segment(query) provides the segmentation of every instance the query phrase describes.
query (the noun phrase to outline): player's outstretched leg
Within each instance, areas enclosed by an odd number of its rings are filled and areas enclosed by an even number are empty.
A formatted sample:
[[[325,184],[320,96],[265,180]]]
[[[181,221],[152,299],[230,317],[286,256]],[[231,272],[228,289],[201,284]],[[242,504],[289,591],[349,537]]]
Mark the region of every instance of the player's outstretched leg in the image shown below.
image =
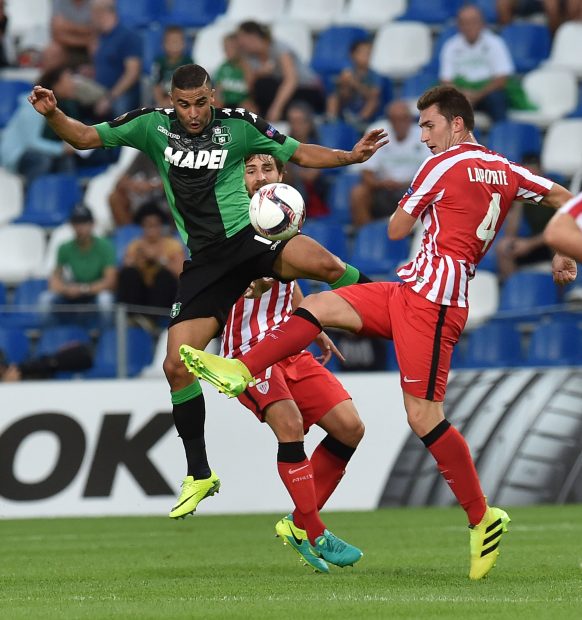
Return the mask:
[[[205,479],[196,479],[192,476],[186,476],[182,483],[182,490],[176,504],[169,513],[169,517],[175,519],[184,517],[195,512],[198,505],[202,500],[219,492],[221,483],[215,472],[211,471],[210,477]]]
[[[361,550],[337,537],[326,529],[321,536],[318,537],[315,542],[315,551],[328,562],[340,567],[351,566],[361,559],[364,553]]]
[[[230,398],[240,395],[254,380],[247,368],[239,359],[226,359],[191,347],[187,345],[181,345],[179,351],[181,359],[188,370],[200,379],[204,379]]]
[[[278,521],[275,527],[276,535],[282,539],[284,545],[288,545],[297,552],[305,564],[311,567],[317,572],[328,573],[329,568],[326,562],[318,555],[308,539],[306,531],[295,526],[292,515],[290,514]]]
[[[470,547],[471,563],[469,577],[473,580],[477,580],[486,576],[495,565],[499,552],[499,546],[503,533],[507,531],[507,526],[510,521],[508,514],[500,508],[492,507],[487,507],[484,517],[478,525],[470,526]]]

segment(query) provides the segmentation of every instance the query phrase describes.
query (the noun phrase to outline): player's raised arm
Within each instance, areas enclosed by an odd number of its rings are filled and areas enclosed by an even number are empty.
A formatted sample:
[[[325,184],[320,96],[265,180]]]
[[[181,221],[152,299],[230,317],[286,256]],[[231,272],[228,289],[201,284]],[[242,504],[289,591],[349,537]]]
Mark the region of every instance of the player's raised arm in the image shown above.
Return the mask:
[[[304,167],[313,168],[331,168],[344,166],[357,163],[361,163],[367,160],[380,148],[388,143],[387,134],[384,129],[376,129],[367,133],[356,143],[351,151],[332,149],[318,145],[301,143],[297,148],[290,160],[295,163]]]
[[[86,125],[68,116],[57,107],[57,101],[53,91],[37,85],[33,89],[28,99],[37,112],[45,116],[47,122],[59,137],[73,146],[78,149],[87,149],[101,147],[102,143],[98,133],[94,127]]]
[[[557,209],[561,207],[574,196],[565,188],[558,183],[554,183],[548,193],[544,197],[540,203],[541,205]]]

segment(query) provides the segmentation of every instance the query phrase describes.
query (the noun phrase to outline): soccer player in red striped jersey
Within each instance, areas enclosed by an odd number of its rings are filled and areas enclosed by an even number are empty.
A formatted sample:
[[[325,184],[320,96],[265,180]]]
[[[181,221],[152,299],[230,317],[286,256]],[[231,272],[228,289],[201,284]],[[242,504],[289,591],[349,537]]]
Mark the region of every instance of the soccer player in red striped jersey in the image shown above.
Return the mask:
[[[268,368],[257,378],[257,382],[238,396],[239,401],[272,429],[278,440],[277,466],[279,474],[295,505],[294,513],[284,517],[276,524],[276,533],[303,557],[306,562],[316,570],[325,572],[329,570],[325,560],[342,566],[361,559],[361,551],[331,535],[318,514],[339,483],[352,456],[364,433],[364,426],[349,395],[334,375],[324,367],[333,352],[340,354],[323,331],[316,341],[322,352],[321,364],[310,353],[303,351]],[[295,282],[280,282],[276,280],[257,280],[235,304],[228,315],[221,342],[221,355],[228,358],[238,356],[250,350],[269,330],[285,321],[304,297]],[[282,182],[284,163],[268,154],[249,155],[245,160],[245,184],[250,197],[267,183]],[[315,423],[328,433],[308,460],[304,450],[304,433]]]
[[[582,192],[565,204],[556,214],[549,223],[544,232],[544,238],[545,242],[559,252],[563,253],[573,258],[579,262],[582,262]]]
[[[487,505],[467,443],[459,432],[445,418],[443,404],[452,351],[464,328],[468,312],[468,285],[480,260],[490,247],[513,201],[526,200],[556,209],[562,207],[572,196],[563,186],[535,174],[478,144],[473,136],[474,116],[470,103],[461,92],[450,86],[437,86],[425,92],[419,100],[421,139],[433,154],[421,166],[387,227],[390,239],[401,239],[408,235],[419,218],[424,229],[422,245],[414,260],[399,270],[400,283],[377,282],[308,296],[289,320],[238,360],[226,361],[196,352],[192,371],[212,382],[208,370],[216,372],[220,379],[214,384],[231,396],[243,389],[261,370],[307,346],[324,326],[344,328],[356,333],[393,339],[399,366],[405,407],[409,424],[433,456],[441,473],[467,515],[470,528],[470,579],[481,579],[492,569],[499,553],[498,545],[510,519],[504,510]],[[561,285],[573,281],[576,275],[576,264],[571,258],[557,254],[553,260],[554,280]]]

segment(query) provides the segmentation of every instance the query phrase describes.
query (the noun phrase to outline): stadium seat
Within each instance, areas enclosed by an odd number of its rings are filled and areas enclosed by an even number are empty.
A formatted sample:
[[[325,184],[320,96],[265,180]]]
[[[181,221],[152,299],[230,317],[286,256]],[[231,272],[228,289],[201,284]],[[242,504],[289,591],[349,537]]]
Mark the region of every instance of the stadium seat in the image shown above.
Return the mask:
[[[41,268],[45,252],[46,243],[44,230],[36,225],[20,224],[11,224],[0,227],[0,245],[3,255],[0,264],[0,281],[10,284],[15,284],[34,276]]]
[[[558,29],[555,34],[550,53],[546,66],[551,67],[566,68],[573,72],[578,78],[582,78],[582,23],[574,21],[569,21],[561,25]]]
[[[43,322],[45,317],[35,310],[38,306],[39,298],[41,294],[46,290],[48,285],[47,280],[41,279],[29,279],[20,283],[15,290],[12,302],[9,306],[11,312],[6,312],[2,320],[2,324],[6,326],[26,328],[38,328]]]
[[[29,356],[29,341],[23,329],[0,326],[0,349],[9,363],[20,363]]]
[[[142,229],[139,225],[129,224],[130,225],[121,226],[114,230],[113,239],[116,256],[116,261],[118,265],[121,265],[123,261],[127,247],[130,242],[142,235]]]
[[[410,21],[418,21],[426,23],[440,25],[455,17],[461,3],[459,0],[409,0],[407,9],[404,14],[400,16],[400,19]]]
[[[339,14],[335,16],[334,23],[338,25],[352,25],[361,27],[372,30],[376,30],[384,24],[400,16],[406,10],[407,0],[350,0]]]
[[[430,67],[425,67],[413,75],[409,76],[403,83],[401,91],[401,97],[407,100],[411,106],[416,107],[416,103],[421,94],[434,85],[438,84],[438,74],[436,70]]]
[[[313,48],[313,42],[311,34],[308,28],[303,22],[293,21],[282,21],[280,20],[273,23],[271,29],[273,38],[276,40],[288,45],[302,62],[308,65],[311,63]]]
[[[74,237],[74,231],[70,223],[66,223],[52,230],[47,243],[44,257],[42,263],[38,272],[34,274],[36,277],[47,278],[52,274],[56,266],[58,249],[60,245],[73,239]]]
[[[224,21],[218,21],[210,25],[201,29],[195,37],[191,55],[195,62],[205,68],[211,76],[225,60],[223,41],[224,37],[232,31],[232,23]]]
[[[432,54],[431,59],[427,68],[429,68],[438,75],[440,64],[440,54],[444,45],[448,39],[458,33],[458,29],[456,25],[445,26],[438,34],[433,44]]]
[[[64,346],[73,343],[80,343],[89,344],[91,339],[87,331],[83,328],[79,326],[57,326],[53,327],[48,327],[42,330],[41,336],[36,349],[37,355],[45,355],[53,353]]]
[[[353,251],[350,262],[367,274],[393,274],[395,267],[405,262],[408,256],[410,247],[410,238],[399,240],[388,240],[386,220],[382,219],[361,227],[356,234]]]
[[[522,86],[530,101],[537,106],[537,110],[511,110],[509,116],[512,120],[535,124],[545,128],[554,121],[570,113],[576,108],[578,101],[578,90],[575,75],[568,69],[550,67],[537,69],[530,72],[523,79]]]
[[[527,353],[526,360],[527,365],[555,366],[576,364],[582,366],[582,333],[575,323],[571,321],[552,320],[539,325],[532,334]]]
[[[163,23],[170,25],[178,24],[185,28],[202,28],[207,26],[213,22],[226,11],[227,4],[226,0],[196,0],[196,9],[193,9],[193,4],[192,0],[173,0],[170,6],[170,10],[162,19]]]
[[[302,233],[312,238],[317,241],[331,252],[343,259],[347,259],[347,245],[346,238],[343,227],[340,223],[327,220],[308,220],[303,227]]]
[[[541,152],[542,146],[541,132],[535,125],[524,123],[520,123],[513,121],[500,121],[492,126],[489,134],[488,145],[491,150],[499,152],[513,162],[522,163],[525,157],[533,155],[539,157]]]
[[[370,65],[372,69],[381,74],[394,78],[405,78],[419,71],[431,59],[432,43],[430,29],[427,25],[419,22],[395,22],[384,25],[377,33],[373,43]]]
[[[115,329],[107,329],[101,333],[96,346],[93,368],[85,373],[85,378],[111,378],[118,375],[118,364],[117,335]],[[151,335],[142,329],[135,327],[129,327],[126,332],[127,342],[127,376],[131,377],[135,376],[146,366],[151,363],[153,356],[153,344]]]
[[[0,225],[6,224],[16,218],[22,213],[23,207],[23,185],[21,177],[8,171],[4,168],[0,167],[0,186],[2,193],[2,200],[0,206]]]
[[[158,24],[154,24],[140,33],[143,41],[142,56],[142,73],[148,77],[151,73],[153,64],[157,57],[161,55],[163,51],[163,41],[164,29]]]
[[[337,74],[350,65],[351,61],[350,54],[350,48],[354,42],[369,39],[369,35],[367,31],[360,28],[347,26],[333,26],[321,32],[317,37],[311,63],[314,70],[323,75]]]
[[[497,0],[461,0],[461,4],[469,4],[477,6],[483,14],[485,21],[492,24],[496,24],[498,20],[497,7],[496,8]]]
[[[140,28],[148,26],[164,17],[165,11],[165,2],[160,2],[160,0],[116,0],[116,7],[119,20],[123,25],[129,28]]]
[[[50,28],[52,3],[38,0],[16,0],[6,3],[5,12],[8,18],[4,40],[8,40],[10,45],[14,46],[18,52],[28,49],[43,50],[50,41]]]
[[[28,223],[48,227],[55,227],[66,222],[73,208],[81,199],[81,192],[76,176],[67,174],[51,174],[38,177],[32,181],[26,193],[24,211],[14,223]]]
[[[354,145],[359,139],[359,135],[356,129],[352,126],[339,120],[322,124],[318,127],[319,143],[329,148],[351,151]]]
[[[554,122],[549,128],[544,138],[541,156],[541,163],[543,170],[554,173],[558,173],[569,177],[582,170],[582,119],[566,119]]]
[[[17,107],[19,98],[22,94],[30,92],[32,87],[31,83],[14,80],[0,80],[0,128],[5,127]]]
[[[469,310],[466,329],[471,330],[477,327],[487,321],[496,314],[499,303],[499,288],[497,276],[489,271],[478,269],[474,277],[469,284]]]
[[[353,186],[360,182],[360,175],[343,172],[334,177],[332,187],[329,194],[328,203],[334,219],[341,224],[350,224],[352,220],[350,203],[351,201],[351,193]]]
[[[499,308],[499,312],[509,312],[522,315],[520,318],[529,318],[541,314],[537,312],[545,307],[558,305],[559,301],[557,285],[553,282],[552,274],[536,272],[520,271],[509,276],[502,287]]]
[[[221,19],[228,21],[236,25],[247,20],[259,20],[261,23],[270,24],[276,20],[284,10],[285,0],[230,0],[226,11]]]
[[[469,336],[463,361],[458,360],[462,366],[469,368],[504,367],[509,367],[520,365],[522,360],[521,347],[521,336],[513,324],[509,322],[490,322],[475,329]]]
[[[517,73],[526,73],[538,67],[542,61],[546,60],[550,52],[551,37],[549,29],[546,25],[523,22],[518,22],[507,25],[501,32],[501,36],[505,41],[511,53],[516,69]]]
[[[305,23],[313,31],[319,31],[329,26],[333,23],[335,16],[340,14],[344,4],[344,0],[289,0],[285,14],[286,19],[301,21]]]

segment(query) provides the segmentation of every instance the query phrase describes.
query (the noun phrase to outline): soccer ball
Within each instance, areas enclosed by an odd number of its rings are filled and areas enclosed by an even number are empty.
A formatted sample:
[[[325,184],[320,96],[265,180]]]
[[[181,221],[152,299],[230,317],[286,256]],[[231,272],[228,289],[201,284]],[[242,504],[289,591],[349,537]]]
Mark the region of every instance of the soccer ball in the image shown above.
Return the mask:
[[[299,192],[289,185],[282,183],[272,183],[264,186],[253,195],[249,208],[250,221],[255,230],[261,235],[271,240],[285,240],[291,238],[300,231],[306,216],[304,200]]]

